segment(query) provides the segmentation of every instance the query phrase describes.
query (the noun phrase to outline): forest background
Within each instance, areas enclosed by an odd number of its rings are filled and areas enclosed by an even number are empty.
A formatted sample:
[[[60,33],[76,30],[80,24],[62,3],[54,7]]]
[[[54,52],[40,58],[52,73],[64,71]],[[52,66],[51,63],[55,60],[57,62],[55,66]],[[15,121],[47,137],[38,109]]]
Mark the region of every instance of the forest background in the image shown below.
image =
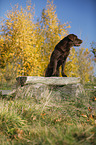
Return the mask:
[[[31,2],[27,2],[26,7],[26,8],[21,7],[19,8],[18,4],[13,7],[10,11],[8,11],[6,15],[7,19],[2,19],[1,23],[0,44],[0,78],[1,82],[14,82],[15,78],[18,76],[44,76],[45,70],[49,62],[50,56],[56,44],[69,33],[69,28],[71,28],[70,24],[68,22],[63,24],[61,24],[61,23],[57,16],[56,11],[56,7],[52,1],[47,0],[46,8],[42,9],[41,17],[37,19],[38,20],[34,22],[35,11],[35,7],[31,5]],[[81,47],[77,49],[73,47],[67,60],[66,66],[65,70],[68,77],[80,77],[82,83],[88,82],[93,74],[93,68],[92,61],[93,59],[91,51],[94,55],[94,62],[96,59],[96,47],[95,42],[92,42],[91,46],[92,49]]]

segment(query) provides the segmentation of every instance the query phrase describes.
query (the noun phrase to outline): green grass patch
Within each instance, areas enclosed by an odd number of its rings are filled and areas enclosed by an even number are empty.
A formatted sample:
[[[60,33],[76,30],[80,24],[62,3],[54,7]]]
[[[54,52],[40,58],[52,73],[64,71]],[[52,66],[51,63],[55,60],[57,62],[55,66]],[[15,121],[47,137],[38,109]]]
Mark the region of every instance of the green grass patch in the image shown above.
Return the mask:
[[[0,100],[0,144],[5,145],[74,145],[72,144],[81,145],[91,145],[91,144],[95,145],[96,143],[96,114],[95,109],[96,103],[95,90],[88,91],[86,90],[84,94],[80,94],[79,96],[68,96],[68,98],[64,96],[64,99],[63,97],[57,101],[52,95],[52,93],[47,90],[43,95],[43,97],[39,98],[39,99],[33,96],[15,98],[15,99],[7,97],[3,99],[2,97]],[[93,86],[90,87],[93,88]]]

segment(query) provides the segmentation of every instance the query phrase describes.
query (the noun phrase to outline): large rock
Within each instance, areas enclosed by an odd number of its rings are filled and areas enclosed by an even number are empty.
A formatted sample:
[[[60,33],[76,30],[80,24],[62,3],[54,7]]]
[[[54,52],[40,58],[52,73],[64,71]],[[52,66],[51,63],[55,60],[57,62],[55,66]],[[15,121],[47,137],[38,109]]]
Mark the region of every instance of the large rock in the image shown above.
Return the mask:
[[[8,95],[10,99],[10,96],[17,97],[15,98],[21,97],[19,98],[24,98],[28,96],[28,97],[32,97],[36,98],[36,100],[42,99],[41,98],[42,96],[46,98],[48,95],[48,91],[50,95],[50,91],[52,95],[55,98],[59,99],[63,98],[67,98],[76,95],[74,96],[78,96],[79,93],[82,92],[83,89],[80,83],[80,78],[72,77],[46,77],[30,76],[23,76],[16,78],[17,82],[17,86],[14,90],[10,92],[11,91],[0,91],[1,96],[4,95]],[[47,91],[47,95],[46,93]]]
[[[17,78],[16,77],[17,83],[17,89],[19,86],[19,90],[17,96],[20,94],[23,94],[22,97],[27,96],[35,96],[37,99],[41,97],[43,92],[46,92],[46,90],[52,91],[53,96],[57,98],[64,97],[62,98],[75,95],[78,96],[78,94],[82,91],[80,83],[80,78],[72,77],[45,77],[29,76],[22,76]]]
[[[18,83],[18,85],[24,86],[26,84],[39,84],[37,83],[47,85],[60,86],[64,85],[75,84],[80,83],[80,78],[72,77],[45,77],[31,76],[23,76],[16,78],[16,79]]]

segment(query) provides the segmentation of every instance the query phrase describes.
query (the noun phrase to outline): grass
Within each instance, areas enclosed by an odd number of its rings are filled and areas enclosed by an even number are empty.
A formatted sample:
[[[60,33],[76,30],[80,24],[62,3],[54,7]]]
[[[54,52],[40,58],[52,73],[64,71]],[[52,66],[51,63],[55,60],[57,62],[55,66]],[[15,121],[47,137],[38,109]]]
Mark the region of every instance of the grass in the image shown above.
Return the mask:
[[[96,143],[96,114],[95,110],[96,100],[96,91],[94,90],[93,89],[93,85],[90,85],[90,89],[92,88],[91,92],[88,88],[88,91],[85,89],[86,90],[84,94],[80,94],[77,96],[64,96],[60,99],[56,100],[52,93],[52,91],[46,90],[42,95],[41,93],[41,98],[35,97],[31,95],[26,95],[26,97],[20,97],[19,93],[19,97],[13,98],[11,96],[5,97],[6,98],[1,97],[0,102],[0,145],[74,145],[72,144],[81,145],[95,145]]]

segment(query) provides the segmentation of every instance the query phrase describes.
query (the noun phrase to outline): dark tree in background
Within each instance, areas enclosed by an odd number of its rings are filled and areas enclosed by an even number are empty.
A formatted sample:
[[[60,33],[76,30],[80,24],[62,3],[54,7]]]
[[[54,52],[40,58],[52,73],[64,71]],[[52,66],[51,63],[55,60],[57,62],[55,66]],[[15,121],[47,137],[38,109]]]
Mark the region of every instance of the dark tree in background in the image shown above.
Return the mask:
[[[96,63],[96,42],[94,40],[91,44],[91,50],[94,55],[94,60]]]

